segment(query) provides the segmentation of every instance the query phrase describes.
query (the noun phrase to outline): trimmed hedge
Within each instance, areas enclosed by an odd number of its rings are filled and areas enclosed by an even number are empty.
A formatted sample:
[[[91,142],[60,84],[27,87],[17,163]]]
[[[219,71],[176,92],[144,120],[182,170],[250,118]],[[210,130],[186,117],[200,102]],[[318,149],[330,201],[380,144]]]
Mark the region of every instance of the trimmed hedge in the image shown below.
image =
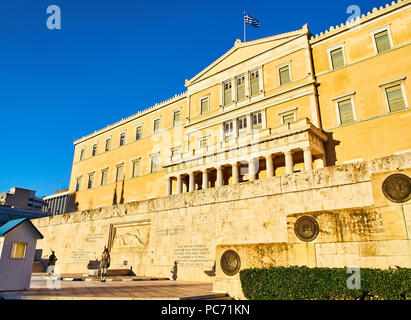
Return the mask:
[[[266,269],[259,269],[253,268],[240,271],[240,277],[243,293],[247,299],[256,300],[266,299],[273,300],[378,300],[402,300],[411,298],[411,269],[407,268],[386,269],[386,270],[377,269],[361,268],[361,276],[360,289],[348,289],[347,284],[347,280],[350,275],[345,268],[320,268],[298,267],[273,267]]]

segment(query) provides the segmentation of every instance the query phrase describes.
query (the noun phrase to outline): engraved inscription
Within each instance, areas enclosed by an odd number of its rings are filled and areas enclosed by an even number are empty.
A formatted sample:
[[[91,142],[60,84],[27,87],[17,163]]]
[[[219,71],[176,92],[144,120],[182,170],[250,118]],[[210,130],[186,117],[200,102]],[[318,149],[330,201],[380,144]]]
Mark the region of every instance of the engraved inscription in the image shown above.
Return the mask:
[[[89,242],[97,242],[95,241],[100,240],[104,238],[104,234],[102,233],[97,233],[93,234],[88,234],[87,233],[86,238],[85,240]]]
[[[91,253],[91,251],[90,250],[80,249],[76,249],[78,250],[73,250],[71,256],[71,260],[73,264],[88,264],[90,259]]]
[[[206,267],[213,263],[213,260],[209,249],[206,245],[202,244],[203,245],[179,245],[175,250],[176,259],[179,265],[183,266]]]
[[[157,229],[156,235],[159,236],[174,236],[178,234],[183,233],[185,230],[186,229],[182,226],[178,226],[178,227],[166,229]]]

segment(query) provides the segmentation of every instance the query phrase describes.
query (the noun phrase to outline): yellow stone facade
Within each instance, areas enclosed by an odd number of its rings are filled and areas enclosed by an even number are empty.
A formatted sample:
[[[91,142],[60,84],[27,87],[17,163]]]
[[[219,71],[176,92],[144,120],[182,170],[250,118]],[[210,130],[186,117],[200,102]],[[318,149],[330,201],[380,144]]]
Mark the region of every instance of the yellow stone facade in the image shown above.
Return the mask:
[[[231,184],[317,168],[380,157],[411,149],[411,113],[408,102],[410,96],[411,4],[406,0],[381,8],[348,23],[338,26],[312,37],[307,25],[296,31],[248,42],[236,41],[233,48],[200,73],[185,82],[185,92],[76,141],[69,192],[75,194],[76,210],[81,210],[159,197],[172,194]],[[389,103],[387,90],[393,91],[395,109]]]

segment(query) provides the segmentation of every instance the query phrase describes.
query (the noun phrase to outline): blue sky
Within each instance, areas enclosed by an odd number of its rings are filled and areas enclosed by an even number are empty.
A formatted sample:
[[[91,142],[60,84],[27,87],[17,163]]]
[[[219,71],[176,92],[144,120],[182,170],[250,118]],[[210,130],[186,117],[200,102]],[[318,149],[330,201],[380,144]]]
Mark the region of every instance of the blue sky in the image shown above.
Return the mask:
[[[313,35],[346,21],[349,16],[346,9],[350,5],[356,5],[365,13],[375,7],[387,4],[389,0],[289,1],[191,1],[71,0],[0,0],[0,127],[1,142],[0,153],[0,192],[15,186],[37,190],[39,195],[48,195],[59,189],[68,187],[74,150],[73,144],[74,140],[185,90],[183,81],[192,77],[232,47],[236,38],[243,38],[243,10],[257,18],[261,24],[260,28],[247,27],[247,40],[252,40],[301,28],[307,22]],[[45,24],[49,15],[46,11],[49,5],[58,5],[61,10],[61,30],[49,30]]]

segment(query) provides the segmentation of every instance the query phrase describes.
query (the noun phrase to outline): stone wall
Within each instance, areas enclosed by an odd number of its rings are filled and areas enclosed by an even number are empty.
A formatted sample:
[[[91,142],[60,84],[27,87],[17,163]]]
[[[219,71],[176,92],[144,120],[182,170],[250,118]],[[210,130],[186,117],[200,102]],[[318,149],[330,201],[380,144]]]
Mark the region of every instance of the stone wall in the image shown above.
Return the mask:
[[[215,282],[215,290],[226,290],[234,283],[233,295],[242,296],[238,291],[239,278],[223,276],[219,264],[222,250],[234,246],[258,244],[274,244],[279,247],[270,255],[267,261],[277,255],[282,257],[280,265],[303,264],[314,266],[340,266],[357,262],[356,257],[362,260],[361,265],[372,267],[386,267],[390,265],[410,265],[409,238],[411,231],[411,210],[410,201],[403,204],[394,204],[385,198],[381,190],[381,184],[390,173],[402,172],[411,177],[411,153],[314,170],[260,180],[125,204],[32,220],[44,236],[43,240],[38,241],[37,248],[43,250],[43,256],[49,255],[51,249],[55,250],[61,272],[91,272],[87,267],[91,261],[99,260],[105,244],[110,248],[112,255],[112,268],[131,268],[136,275],[172,277],[171,270],[177,260],[177,279]],[[314,241],[305,243],[295,237],[293,222],[304,213],[316,217],[320,226],[320,233]],[[361,230],[354,223],[360,214],[364,217],[373,217],[384,225],[383,232],[361,234]],[[285,247],[293,255],[285,255],[278,253]],[[349,224],[341,223],[341,218],[352,220]],[[388,256],[399,256],[394,260]]]

